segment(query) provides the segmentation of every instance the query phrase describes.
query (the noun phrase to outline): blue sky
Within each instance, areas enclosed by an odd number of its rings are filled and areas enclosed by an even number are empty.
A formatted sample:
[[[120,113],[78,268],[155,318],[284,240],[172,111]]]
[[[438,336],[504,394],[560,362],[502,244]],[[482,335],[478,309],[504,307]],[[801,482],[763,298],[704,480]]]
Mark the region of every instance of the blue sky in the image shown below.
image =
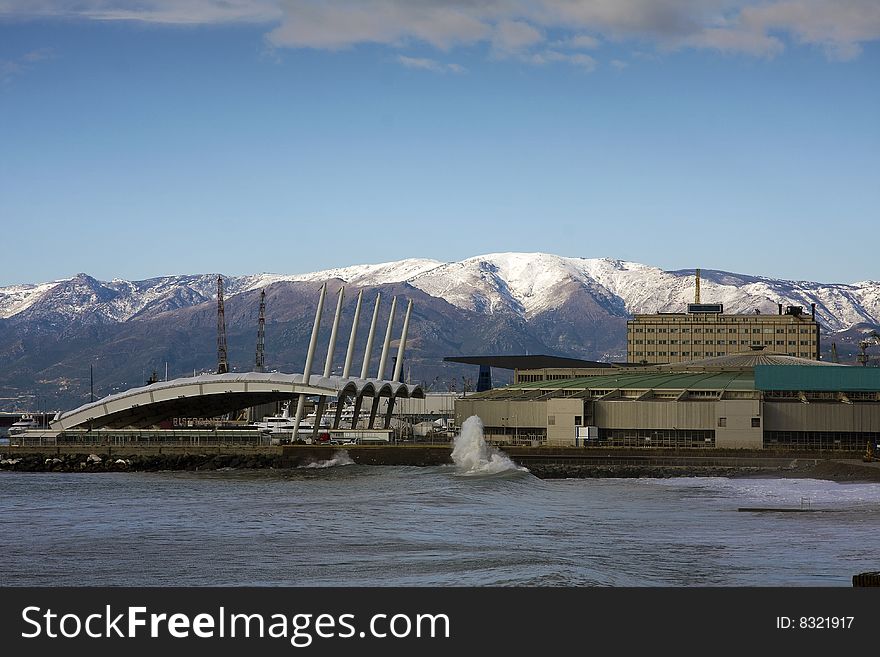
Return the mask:
[[[497,251],[542,251],[562,255],[629,259],[670,269],[695,267],[828,282],[880,279],[876,256],[880,233],[880,5],[872,0],[616,0],[527,0],[504,2],[364,0],[360,2],[151,0],[133,4],[114,0],[0,0],[0,286],[68,277],[82,270],[101,279],[140,279],[173,273],[289,273],[414,257],[454,260]]]

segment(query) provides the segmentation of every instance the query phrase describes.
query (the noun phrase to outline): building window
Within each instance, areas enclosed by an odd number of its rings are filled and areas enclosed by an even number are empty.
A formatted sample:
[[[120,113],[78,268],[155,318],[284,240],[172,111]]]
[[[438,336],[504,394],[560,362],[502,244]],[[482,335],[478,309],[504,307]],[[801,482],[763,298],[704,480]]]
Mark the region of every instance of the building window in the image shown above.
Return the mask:
[[[576,415],[574,419],[574,422],[575,426],[581,426],[582,424],[582,416],[578,415]]]
[[[727,425],[727,418],[725,417],[719,417],[718,420],[718,427],[726,427]]]
[[[555,415],[549,415],[547,420],[548,426],[553,426],[556,424],[555,419]]]
[[[752,417],[751,420],[751,426],[754,428],[760,428],[761,424],[760,417]]]

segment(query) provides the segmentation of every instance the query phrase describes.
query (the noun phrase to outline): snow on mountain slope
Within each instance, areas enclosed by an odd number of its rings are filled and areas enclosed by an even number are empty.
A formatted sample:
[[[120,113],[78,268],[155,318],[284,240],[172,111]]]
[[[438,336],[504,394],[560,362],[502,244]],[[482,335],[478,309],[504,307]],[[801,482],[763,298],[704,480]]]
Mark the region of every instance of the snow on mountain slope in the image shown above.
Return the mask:
[[[567,299],[559,293],[561,286],[574,281],[589,293],[611,307],[618,306],[621,313],[625,310],[607,289],[585,274],[578,259],[539,253],[496,253],[447,264],[410,279],[410,284],[433,296],[438,296],[459,307],[480,312],[491,313],[509,311],[526,317],[558,307]]]
[[[321,281],[334,278],[359,286],[406,282],[428,294],[463,309],[486,314],[508,313],[526,320],[560,307],[577,295],[592,308],[600,307],[611,316],[622,317],[636,313],[683,312],[694,297],[694,270],[666,271],[648,265],[607,258],[578,258],[539,253],[494,253],[449,263],[428,259],[409,259],[393,262],[361,265],[290,275],[268,273],[224,278],[226,298],[283,281]],[[137,317],[202,303],[216,298],[216,274],[169,276],[132,282],[117,279],[105,284],[81,273],[71,279],[35,285],[20,285],[0,288],[0,318],[55,322],[79,317],[81,321],[122,322]],[[782,280],[703,269],[700,295],[704,302],[723,303],[727,313],[776,313],[778,304],[803,306],[809,311],[810,303],[816,303],[819,320],[831,331],[841,331],[859,323],[880,324],[880,283],[869,281],[848,284]]]
[[[0,288],[0,318],[7,318],[15,315],[25,310],[32,305],[38,300],[48,291],[61,281],[54,281],[52,282],[37,284],[25,284]]]

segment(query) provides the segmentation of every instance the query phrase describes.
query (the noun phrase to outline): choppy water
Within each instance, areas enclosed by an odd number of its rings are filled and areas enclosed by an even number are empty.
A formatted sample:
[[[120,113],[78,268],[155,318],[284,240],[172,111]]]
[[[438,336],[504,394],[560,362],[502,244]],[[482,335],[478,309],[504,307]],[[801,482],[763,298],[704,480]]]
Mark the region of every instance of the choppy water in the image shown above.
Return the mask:
[[[423,468],[344,465],[341,457],[323,467],[278,471],[245,471],[86,474],[32,474],[0,472],[0,584],[5,585],[620,585],[821,585],[850,586],[853,573],[880,569],[880,484],[841,484],[812,480],[689,478],[666,479],[542,480],[520,471],[465,476],[453,466]],[[800,506],[802,497],[830,513],[760,514],[736,512],[739,506]]]

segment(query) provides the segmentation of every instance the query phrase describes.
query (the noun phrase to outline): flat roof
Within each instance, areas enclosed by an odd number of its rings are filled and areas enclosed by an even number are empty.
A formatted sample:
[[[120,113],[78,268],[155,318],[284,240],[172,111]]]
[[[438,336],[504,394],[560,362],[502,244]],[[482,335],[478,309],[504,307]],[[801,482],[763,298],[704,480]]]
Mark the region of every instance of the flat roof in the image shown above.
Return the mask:
[[[569,379],[523,383],[508,387],[524,390],[534,389],[547,390],[581,390],[644,389],[703,390],[741,390],[750,391],[755,390],[753,371],[736,371],[732,372],[655,372],[619,373]]]
[[[534,369],[557,368],[612,368],[617,367],[610,363],[584,360],[575,358],[545,355],[497,355],[493,356],[471,356],[449,357],[443,358],[444,362],[450,362],[493,367],[501,369]]]

